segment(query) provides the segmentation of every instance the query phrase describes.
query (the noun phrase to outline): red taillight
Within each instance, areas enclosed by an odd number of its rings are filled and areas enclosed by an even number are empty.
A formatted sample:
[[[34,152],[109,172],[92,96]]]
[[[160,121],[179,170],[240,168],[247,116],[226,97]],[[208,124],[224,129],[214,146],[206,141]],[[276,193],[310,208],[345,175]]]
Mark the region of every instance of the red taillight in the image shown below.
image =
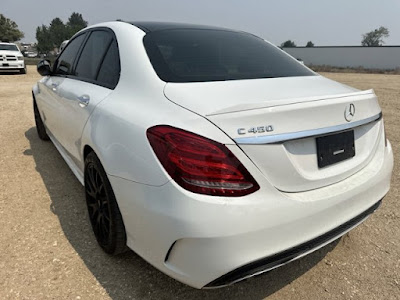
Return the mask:
[[[147,131],[147,137],[157,157],[167,172],[179,185],[188,190],[196,193],[219,196],[241,196],[249,194],[259,189],[259,186],[243,165],[239,161],[226,146],[211,140],[183,130],[168,126],[161,125],[149,128]]]

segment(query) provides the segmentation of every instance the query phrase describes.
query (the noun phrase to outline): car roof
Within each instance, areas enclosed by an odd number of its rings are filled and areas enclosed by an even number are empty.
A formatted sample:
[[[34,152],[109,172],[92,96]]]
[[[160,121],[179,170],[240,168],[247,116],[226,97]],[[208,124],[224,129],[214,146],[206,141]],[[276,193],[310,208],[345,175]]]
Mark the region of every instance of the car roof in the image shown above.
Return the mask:
[[[0,44],[13,45],[17,45],[13,43],[3,42],[0,41]]]
[[[163,22],[158,22],[145,21],[141,22],[126,22],[133,25],[137,27],[147,33],[164,30],[179,29],[203,29],[214,30],[235,31],[235,30],[220,27],[204,25],[189,24],[185,23]]]

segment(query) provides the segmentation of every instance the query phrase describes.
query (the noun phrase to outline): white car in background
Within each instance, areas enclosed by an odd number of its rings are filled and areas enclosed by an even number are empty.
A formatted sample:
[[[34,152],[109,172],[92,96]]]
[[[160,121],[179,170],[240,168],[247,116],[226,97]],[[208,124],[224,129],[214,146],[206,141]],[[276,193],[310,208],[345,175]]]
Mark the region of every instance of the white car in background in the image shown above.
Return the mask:
[[[38,53],[37,52],[27,51],[26,53],[25,51],[25,56],[29,58],[34,58],[38,56]]]
[[[18,71],[22,74],[26,74],[26,68],[23,55],[17,45],[12,43],[8,43],[0,42],[0,72],[5,71]]]
[[[275,46],[251,34],[213,27],[183,24],[144,22],[108,22],[86,28],[72,38],[51,69],[48,61],[41,61],[38,66],[39,73],[44,76],[33,88],[33,102],[37,130],[41,140],[51,139],[78,179],[85,187],[89,217],[98,243],[107,253],[117,254],[129,247],[161,271],[180,281],[197,288],[211,288],[227,285],[272,269],[305,255],[335,240],[362,222],[377,208],[389,189],[393,163],[392,148],[385,135],[381,109],[373,90],[360,91],[318,75]]]

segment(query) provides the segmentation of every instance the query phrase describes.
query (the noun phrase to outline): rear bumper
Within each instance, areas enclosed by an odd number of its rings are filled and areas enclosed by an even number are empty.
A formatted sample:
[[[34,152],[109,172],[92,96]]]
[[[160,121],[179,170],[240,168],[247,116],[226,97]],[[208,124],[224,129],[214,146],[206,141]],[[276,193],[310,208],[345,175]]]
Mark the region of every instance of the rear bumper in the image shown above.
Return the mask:
[[[127,233],[129,247],[161,271],[180,281],[197,288],[222,286],[265,271],[300,257],[321,247],[340,236],[363,221],[367,215],[373,211],[378,201],[389,191],[394,156],[389,142],[387,147],[380,147],[372,161],[362,170],[350,177],[336,184],[315,190],[299,193],[282,193],[268,184],[256,168],[246,163],[247,168],[261,186],[260,190],[248,196],[231,199],[194,194],[184,190],[172,182],[159,187],[143,185],[109,175],[123,217]],[[235,154],[243,163],[246,159],[238,150]]]
[[[258,275],[283,265],[297,259],[322,247],[342,236],[349,231],[361,223],[380,206],[382,199],[371,207],[359,215],[336,228],[312,240],[274,255],[260,259],[238,268],[218,278],[205,286],[204,288],[214,288],[229,285],[250,277]]]

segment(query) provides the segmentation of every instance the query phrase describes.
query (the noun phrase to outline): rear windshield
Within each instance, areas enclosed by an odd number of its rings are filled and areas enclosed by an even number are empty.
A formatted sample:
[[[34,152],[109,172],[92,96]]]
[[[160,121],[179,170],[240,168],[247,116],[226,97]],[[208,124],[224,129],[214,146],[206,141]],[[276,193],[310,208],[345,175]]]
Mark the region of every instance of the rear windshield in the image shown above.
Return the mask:
[[[277,48],[257,37],[247,33],[220,30],[192,29],[173,29],[151,32],[144,37],[144,44],[151,62],[157,74],[165,82],[200,82],[247,79],[301,76],[311,76],[315,74]]]
[[[19,51],[16,45],[0,44],[0,50],[15,51]]]

